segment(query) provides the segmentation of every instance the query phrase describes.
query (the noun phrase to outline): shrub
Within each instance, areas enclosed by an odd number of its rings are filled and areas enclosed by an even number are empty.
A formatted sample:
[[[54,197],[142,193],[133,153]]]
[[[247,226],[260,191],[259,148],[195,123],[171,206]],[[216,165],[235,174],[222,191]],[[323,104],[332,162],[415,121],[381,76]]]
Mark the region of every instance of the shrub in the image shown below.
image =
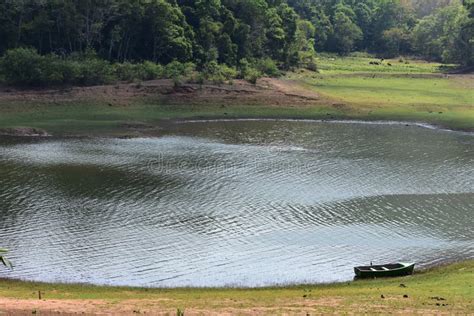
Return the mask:
[[[248,63],[247,59],[244,58],[240,60],[239,63],[238,70],[239,68],[239,78],[244,79],[247,75],[251,67],[249,61]]]
[[[149,61],[145,61],[144,63],[138,65],[138,71],[140,79],[145,80],[152,80],[164,77],[164,68],[162,65],[154,63]]]
[[[269,58],[267,58],[258,60],[257,61],[255,65],[255,68],[263,74],[264,74],[271,77],[277,77],[281,75],[281,73],[276,64],[273,60]]]
[[[253,68],[250,68],[247,72],[246,76],[243,78],[247,81],[253,84],[256,84],[258,79],[262,77],[262,73],[257,70]]]
[[[81,67],[80,62],[78,62],[71,60],[60,60],[59,64],[62,70],[62,76],[63,82],[61,83],[68,84],[78,84],[78,77],[80,73],[81,69]]]
[[[67,83],[76,83],[77,77],[79,70],[78,64],[71,61],[61,59],[55,55],[40,56],[34,49],[21,48],[8,50],[2,59],[1,57],[0,66],[0,70],[7,83],[17,85],[28,85],[33,86],[62,84]]]
[[[89,85],[109,83],[116,80],[113,67],[106,61],[95,58],[86,58],[78,60],[72,59],[61,59],[55,55],[40,56],[36,50],[25,48],[18,48],[7,51],[0,61],[0,70],[7,83],[17,85],[29,85],[34,86],[58,84],[80,84]]]
[[[239,62],[239,78],[245,79],[247,81],[253,84],[256,84],[257,80],[262,76],[262,73],[258,70],[251,66],[249,62],[245,59],[241,59]]]
[[[206,64],[205,64],[202,70],[202,77],[207,80],[220,84],[227,80],[229,80],[237,77],[238,73],[236,69],[228,66],[224,64],[220,65],[215,61],[212,61]]]
[[[312,60],[306,64],[305,67],[307,69],[311,71],[318,72],[319,70],[318,71],[318,66],[315,60]]]
[[[41,76],[37,85],[56,85],[61,84],[65,81],[65,77],[68,76],[74,76],[67,63],[54,55],[43,56],[41,66],[40,64],[41,70]],[[71,79],[70,77],[66,79]]]
[[[124,81],[147,80],[151,80],[160,78],[164,76],[164,71],[163,66],[149,61],[145,61],[144,63],[137,64],[127,63],[129,62],[122,63],[118,63],[114,65],[114,71],[118,80]]]
[[[218,67],[220,67],[220,71],[223,76],[226,80],[230,80],[238,77],[238,72],[236,68],[228,66],[224,64],[223,64]]]
[[[317,72],[318,68],[315,56],[313,52],[300,52],[299,55],[299,63],[298,61],[299,66],[308,70]]]
[[[42,82],[43,76],[44,58],[33,49],[23,48],[19,48],[8,50],[1,59],[0,64],[0,69],[7,83],[22,85],[36,85],[41,82]]]
[[[104,60],[93,58],[88,58],[78,62],[78,72],[76,80],[78,84],[88,85],[92,85],[112,83],[118,79],[114,73],[114,68],[111,64]]]
[[[126,62],[124,63],[118,63],[114,65],[114,71],[117,79],[121,81],[127,81],[131,82],[139,77],[138,69],[138,65],[133,64]]]
[[[183,79],[191,76],[195,68],[194,63],[181,63],[177,61],[173,61],[165,67],[149,61],[137,64],[127,62],[112,64],[105,60],[98,58],[94,52],[89,50],[81,54],[75,53],[64,59],[53,54],[44,56],[39,55],[35,49],[19,48],[7,51],[0,61],[0,82],[17,85],[43,86],[61,84],[95,85],[112,83],[118,80],[123,81],[151,80],[159,78],[172,78],[177,86]],[[227,78],[236,72],[229,67],[217,66],[217,73]]]
[[[196,66],[192,63],[182,63],[176,60],[172,62],[165,66],[165,71],[164,71],[166,78],[172,79],[173,81],[175,86],[179,86],[186,77],[190,77]]]

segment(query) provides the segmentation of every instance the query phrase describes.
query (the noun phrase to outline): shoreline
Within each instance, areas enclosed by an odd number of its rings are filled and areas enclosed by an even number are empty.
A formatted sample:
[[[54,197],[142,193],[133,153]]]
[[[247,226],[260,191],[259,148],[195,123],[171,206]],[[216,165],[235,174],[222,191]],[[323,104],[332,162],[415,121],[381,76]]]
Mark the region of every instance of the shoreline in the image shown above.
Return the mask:
[[[405,124],[440,130],[474,133],[474,106],[471,89],[474,85],[474,75],[465,76],[455,75],[445,78],[436,72],[427,77],[413,78],[414,74],[398,74],[388,73],[382,78],[355,73],[342,73],[330,74],[306,72],[298,72],[279,78],[262,78],[254,85],[242,80],[221,84],[204,84],[186,83],[174,88],[172,81],[164,79],[134,83],[123,83],[99,86],[37,89],[20,89],[0,87],[0,134],[20,134],[29,129],[43,135],[50,134],[54,136],[93,136],[106,137],[111,136],[136,137],[160,134],[161,125],[174,122],[202,120],[307,120],[322,122],[380,124]],[[5,132],[6,128],[22,130],[17,132]]]
[[[194,118],[185,119],[176,119],[172,122],[178,124],[216,122],[238,122],[255,121],[253,122],[264,121],[287,122],[299,122],[318,123],[341,124],[379,125],[388,125],[417,127],[439,131],[460,133],[470,135],[474,135],[474,129],[452,129],[446,126],[431,124],[426,122],[387,120],[375,120],[353,119],[349,118],[345,119],[327,119],[309,118],[287,117],[264,117],[254,118],[250,117],[222,118],[211,118],[193,119]]]
[[[355,279],[330,282],[302,283],[287,283],[259,286],[235,286],[231,285],[217,286],[182,286],[170,287],[148,286],[116,285],[86,283],[64,282],[55,282],[39,281],[16,278],[0,277],[0,283],[3,281],[27,284],[33,284],[49,286],[69,286],[73,287],[77,286],[84,287],[89,287],[107,289],[119,289],[142,290],[225,290],[242,290],[255,291],[269,289],[273,289],[275,290],[288,288],[311,287],[321,287],[345,285],[349,283],[370,281],[370,279]],[[474,264],[474,258],[467,258],[469,259],[452,260],[440,261],[442,262],[427,265],[420,268],[415,267],[415,271],[413,275],[421,275],[457,265],[462,264],[470,263]],[[387,280],[401,278],[405,277],[397,277],[395,278],[383,278],[380,280]]]
[[[474,259],[433,267],[411,276],[381,279],[373,279],[327,284],[306,284],[259,288],[155,288],[103,287],[84,284],[56,284],[0,279],[0,311],[12,315],[38,314],[45,315],[62,313],[71,314],[104,315],[131,314],[174,315],[179,310],[188,315],[239,315],[312,314],[366,314],[368,309],[375,314],[395,313],[400,314],[470,314],[474,308],[471,279],[474,275]]]
[[[45,130],[40,130],[42,133],[26,134],[22,132],[15,134],[15,128],[11,128],[12,133],[4,132],[0,129],[0,139],[4,139],[8,138],[13,139],[65,139],[110,138],[136,138],[161,137],[161,133],[147,133],[154,128],[166,129],[171,124],[213,123],[224,122],[295,122],[310,123],[333,124],[352,124],[367,125],[398,126],[415,127],[432,130],[474,136],[474,129],[453,129],[446,126],[432,124],[424,122],[418,122],[390,120],[375,120],[353,119],[349,118],[345,119],[328,119],[293,117],[271,117],[267,116],[257,117],[248,117],[244,116],[236,117],[226,117],[212,116],[206,117],[198,116],[198,118],[174,118],[164,119],[153,125],[149,124],[144,128],[136,127],[132,133],[125,128],[118,128],[112,135],[107,133],[96,135],[92,134],[88,135],[84,135],[80,134],[76,135],[72,134],[58,135],[50,134]],[[26,129],[24,128],[17,128],[20,130]]]

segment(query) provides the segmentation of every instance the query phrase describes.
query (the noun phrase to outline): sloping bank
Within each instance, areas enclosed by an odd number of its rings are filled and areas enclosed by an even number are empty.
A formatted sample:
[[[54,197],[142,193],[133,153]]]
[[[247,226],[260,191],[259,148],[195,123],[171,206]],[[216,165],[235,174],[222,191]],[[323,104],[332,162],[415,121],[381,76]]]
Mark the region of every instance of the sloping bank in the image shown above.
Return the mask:
[[[474,260],[434,268],[408,277],[401,278],[360,281],[338,284],[294,286],[254,289],[225,288],[221,289],[194,289],[190,288],[176,289],[129,288],[121,287],[102,287],[86,285],[47,284],[6,280],[0,280],[0,310],[8,314],[35,313],[100,314],[104,315],[127,314],[175,315],[179,308],[186,315],[232,315],[319,314],[337,313],[344,314],[378,314],[396,313],[407,314],[470,314],[474,309]]]
[[[157,80],[134,84],[122,84],[88,87],[75,87],[51,89],[17,89],[6,87],[0,87],[0,134],[4,134],[26,136],[25,131],[32,131],[31,136],[45,135],[64,136],[128,136],[159,135],[162,127],[171,120],[180,119],[213,118],[283,118],[333,120],[402,121],[424,123],[451,129],[474,131],[474,106],[467,106],[440,111],[438,104],[408,107],[401,103],[407,101],[394,93],[393,98],[400,97],[400,103],[381,106],[377,103],[365,102],[362,96],[355,102],[327,92],[327,87],[311,81],[311,76],[303,80],[262,78],[255,86],[239,79],[229,84],[184,84],[176,88],[170,80]]]

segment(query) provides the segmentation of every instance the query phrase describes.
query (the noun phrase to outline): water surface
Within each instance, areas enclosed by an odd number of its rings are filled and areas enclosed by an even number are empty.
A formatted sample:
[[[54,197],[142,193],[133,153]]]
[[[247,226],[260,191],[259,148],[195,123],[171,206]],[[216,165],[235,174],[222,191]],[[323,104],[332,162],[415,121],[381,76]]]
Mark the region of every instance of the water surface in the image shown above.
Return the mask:
[[[362,124],[277,121],[226,121],[175,124],[161,138],[101,139],[0,140],[0,225],[1,245],[11,249],[10,257],[16,266],[13,272],[0,271],[0,275],[31,280],[143,286],[256,286],[292,283],[340,281],[352,278],[353,265],[401,260],[416,261],[422,266],[463,258],[474,258],[474,135],[397,125],[368,125]]]

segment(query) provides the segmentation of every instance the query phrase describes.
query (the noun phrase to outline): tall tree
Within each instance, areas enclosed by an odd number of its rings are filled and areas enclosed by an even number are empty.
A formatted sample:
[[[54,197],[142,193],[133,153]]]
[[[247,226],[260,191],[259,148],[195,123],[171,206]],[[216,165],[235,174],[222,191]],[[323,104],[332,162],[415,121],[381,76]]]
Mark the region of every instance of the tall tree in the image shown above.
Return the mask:
[[[362,39],[362,31],[356,24],[353,20],[355,16],[354,12],[344,5],[338,5],[333,19],[332,50],[333,50],[341,54],[347,54],[352,51],[355,47],[356,43]]]
[[[457,62],[469,65],[472,58],[472,18],[470,18],[467,9],[459,4],[443,8],[428,16],[419,21],[413,31],[413,44],[415,51],[429,59],[447,62]]]

